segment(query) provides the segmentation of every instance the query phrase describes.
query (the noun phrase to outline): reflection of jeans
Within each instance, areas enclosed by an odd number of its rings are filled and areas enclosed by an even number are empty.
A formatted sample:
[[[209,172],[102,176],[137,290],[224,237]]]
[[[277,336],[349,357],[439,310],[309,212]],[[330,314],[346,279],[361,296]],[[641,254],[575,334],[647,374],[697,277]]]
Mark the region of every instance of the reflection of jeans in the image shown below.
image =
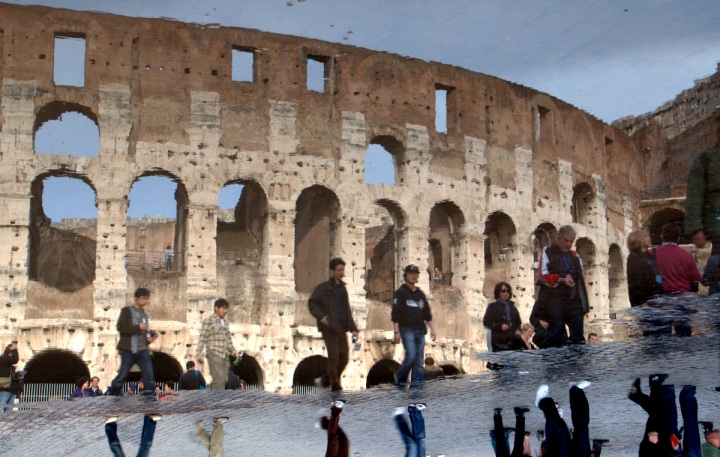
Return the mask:
[[[656,385],[651,387],[650,396],[640,392],[629,395],[630,400],[640,405],[649,415],[646,425],[645,433],[652,431],[656,431],[658,435],[659,452],[663,455],[669,455],[672,451],[670,444],[670,434],[677,434],[677,412],[675,404],[675,393],[674,386],[670,385]]]
[[[409,428],[407,422],[403,416],[399,414],[395,416],[396,424],[399,430],[404,443],[406,447],[406,452],[405,457],[425,457],[425,426],[424,419],[421,412],[414,407],[409,406],[408,411],[412,428],[412,432]]]
[[[572,386],[569,393],[572,422],[574,429],[571,445],[572,455],[578,457],[590,457],[591,448],[589,434],[589,424],[590,416],[589,405],[586,397],[584,391],[576,386]]]
[[[496,423],[495,424],[495,429],[489,431],[489,435],[491,440],[492,447],[497,457],[501,457],[507,454],[502,454],[502,449],[498,452],[498,443],[496,436],[496,430],[499,430],[497,423],[497,419],[495,419]],[[504,441],[506,449],[510,450],[509,449],[509,442],[510,430],[503,428]],[[500,420],[502,425],[502,420],[500,415]],[[502,443],[500,446],[502,447]]]
[[[122,387],[122,383],[126,380],[133,365],[137,363],[142,373],[146,392],[154,393],[155,387],[155,381],[152,360],[148,350],[142,350],[134,354],[129,351],[120,351],[121,361],[121,365],[116,377],[112,382],[109,395],[115,396],[119,395]]]
[[[13,393],[5,391],[0,391],[0,412],[4,411],[8,412],[13,410],[15,396]],[[11,405],[4,408],[2,407],[5,405]]]
[[[581,304],[576,302],[574,303],[571,302],[567,304],[567,309],[565,313],[565,321],[568,327],[570,335],[569,337],[571,342],[577,344],[585,343],[584,332],[584,311]]]
[[[397,372],[397,383],[402,384],[407,382],[409,372],[412,370],[411,380],[412,384],[421,383],[424,381],[424,358],[425,336],[425,330],[421,330],[406,328],[400,328],[400,333],[405,353],[405,357],[403,362]]]
[[[554,402],[552,398],[546,397],[539,402],[539,408],[543,411],[546,421],[545,426],[546,448],[546,455],[557,457],[570,457],[570,433],[564,420],[560,417]]]
[[[144,418],[140,444],[137,455],[137,457],[148,457],[153,442],[153,438],[157,422],[147,415],[145,415]],[[122,449],[117,433],[117,422],[114,422],[105,424],[105,430],[111,452],[114,457],[124,457],[125,455]]]
[[[685,386],[681,391],[679,399],[684,425],[683,448],[683,457],[702,457],[699,429],[697,414],[698,408],[697,401],[695,397],[695,388],[690,386]]]

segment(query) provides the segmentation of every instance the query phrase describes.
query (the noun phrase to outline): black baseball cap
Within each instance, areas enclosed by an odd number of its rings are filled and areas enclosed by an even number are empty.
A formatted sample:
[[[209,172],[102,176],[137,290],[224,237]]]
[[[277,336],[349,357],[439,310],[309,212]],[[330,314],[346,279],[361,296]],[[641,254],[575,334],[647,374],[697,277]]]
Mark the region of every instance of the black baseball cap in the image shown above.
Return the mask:
[[[408,264],[404,269],[404,273],[420,273],[420,270],[418,266],[414,264]]]

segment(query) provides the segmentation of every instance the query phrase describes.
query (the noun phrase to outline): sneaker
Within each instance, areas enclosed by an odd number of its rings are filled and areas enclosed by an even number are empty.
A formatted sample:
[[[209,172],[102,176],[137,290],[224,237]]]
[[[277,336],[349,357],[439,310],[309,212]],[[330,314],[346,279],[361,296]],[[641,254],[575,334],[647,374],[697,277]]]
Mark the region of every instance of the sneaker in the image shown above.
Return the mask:
[[[414,407],[419,411],[421,411],[427,408],[426,404],[422,403],[416,403],[418,404],[414,404],[408,405]]]
[[[640,378],[636,378],[632,385],[628,396],[630,397],[638,394],[641,393],[641,382]]]
[[[117,416],[109,416],[104,423],[107,424],[117,422],[117,421],[119,417]]]
[[[542,399],[547,397],[549,394],[549,387],[547,384],[543,384],[539,386],[539,387],[536,394],[535,404],[539,407],[539,403]]]
[[[495,408],[494,411],[494,415],[501,415],[502,411],[502,408]]]
[[[670,376],[667,374],[654,374],[649,376],[649,382],[651,386],[654,385],[662,385],[662,383]]]
[[[591,382],[584,380],[582,380],[578,382],[570,382],[569,384],[569,388],[572,388],[573,386],[578,387],[578,388],[583,390],[587,387],[591,385]]]
[[[399,407],[395,409],[393,413],[393,416],[401,415],[407,412],[407,407]]]
[[[559,407],[557,407],[558,415],[559,413],[560,418],[563,418],[564,413],[563,408]]]
[[[341,399],[339,399],[337,400],[332,402],[331,407],[336,407],[334,408],[342,409],[346,401]]]
[[[148,415],[151,419],[157,422],[157,421],[161,420],[163,416],[159,414],[152,414]]]
[[[219,424],[223,424],[229,420],[229,417],[216,417],[215,419],[214,417],[214,422]]]
[[[709,433],[714,430],[714,426],[713,422],[707,421],[700,421],[698,422],[703,428],[704,433]]]
[[[515,415],[518,416],[524,416],[524,414],[530,411],[529,408],[519,407],[515,407],[514,410]]]
[[[320,388],[324,387],[323,384],[323,377],[317,377],[319,378],[315,378],[314,381],[315,386],[319,387]]]

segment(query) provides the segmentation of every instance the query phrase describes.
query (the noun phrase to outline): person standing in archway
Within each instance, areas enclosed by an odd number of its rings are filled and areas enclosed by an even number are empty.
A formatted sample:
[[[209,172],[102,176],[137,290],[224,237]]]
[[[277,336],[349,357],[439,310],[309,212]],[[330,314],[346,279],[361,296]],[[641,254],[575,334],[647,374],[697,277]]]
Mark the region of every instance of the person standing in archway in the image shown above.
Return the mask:
[[[544,249],[540,265],[541,279],[551,287],[548,303],[547,316],[549,326],[547,330],[545,339],[547,346],[559,346],[569,341],[565,328],[566,323],[570,331],[569,343],[574,344],[585,344],[583,316],[589,312],[588,300],[584,278],[584,270],[582,261],[577,253],[571,249],[576,237],[575,230],[567,224],[558,230],[556,244]]]
[[[432,340],[436,340],[436,333],[432,320],[432,315],[429,303],[423,291],[417,286],[420,270],[417,265],[409,264],[404,269],[404,276],[405,283],[394,293],[391,317],[394,327],[394,343],[398,344],[401,340],[405,351],[405,358],[397,373],[397,385],[402,386],[406,384],[411,370],[411,385],[418,386],[424,382],[424,358],[425,336],[427,332],[426,323],[430,327]]]
[[[342,391],[341,375],[349,360],[349,348],[346,334],[349,330],[356,339],[358,335],[358,330],[352,316],[346,284],[342,281],[345,269],[345,262],[340,258],[334,258],[329,262],[330,278],[317,286],[308,300],[309,311],[317,320],[318,328],[322,335],[327,349],[328,357],[327,374],[315,381],[323,387],[329,387],[333,391]]]
[[[235,349],[225,317],[228,311],[229,302],[222,298],[215,301],[214,306],[214,313],[203,321],[197,346],[195,352],[197,362],[203,362],[202,353],[205,348],[212,379],[210,390],[224,390],[226,385],[227,375],[230,368],[230,361],[229,356],[232,355],[236,358],[240,357],[240,352]]]
[[[154,332],[149,332],[149,319],[144,309],[149,300],[150,290],[143,288],[138,288],[134,294],[135,300],[133,304],[122,309],[118,318],[117,327],[120,337],[117,347],[121,358],[121,365],[117,375],[111,384],[110,395],[115,396],[119,395],[123,384],[126,380],[133,365],[137,364],[141,370],[147,391],[150,395],[154,392],[155,386],[154,370],[152,360],[148,347],[156,338]]]

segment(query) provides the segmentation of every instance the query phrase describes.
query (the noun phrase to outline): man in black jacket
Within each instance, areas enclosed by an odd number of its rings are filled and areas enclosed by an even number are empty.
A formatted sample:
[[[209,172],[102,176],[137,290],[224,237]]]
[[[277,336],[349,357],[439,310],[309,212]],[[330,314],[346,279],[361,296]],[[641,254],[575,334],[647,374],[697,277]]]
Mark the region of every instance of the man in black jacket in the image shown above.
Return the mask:
[[[322,334],[328,354],[328,361],[327,374],[315,382],[334,391],[342,390],[341,375],[349,360],[348,354],[349,350],[346,332],[350,331],[355,339],[358,335],[358,330],[352,316],[347,290],[343,281],[345,266],[345,262],[339,258],[333,258],[329,264],[331,278],[317,286],[308,301],[309,311],[317,320],[319,330]]]
[[[116,377],[111,384],[110,395],[116,396],[120,394],[122,386],[126,379],[133,365],[137,363],[142,373],[145,387],[147,394],[153,394],[155,389],[155,383],[153,366],[148,347],[156,338],[153,333],[148,331],[149,325],[149,320],[144,308],[149,301],[150,291],[144,288],[138,288],[134,294],[135,302],[131,305],[122,309],[117,322],[117,327],[120,337],[117,347],[121,358],[121,364]]]
[[[432,315],[428,301],[423,292],[416,285],[418,281],[420,271],[417,265],[410,264],[404,268],[404,276],[405,282],[394,294],[391,316],[394,327],[394,343],[398,344],[402,340],[405,353],[404,361],[397,371],[397,384],[401,386],[406,384],[411,370],[411,384],[416,385],[424,383],[424,353],[426,328],[425,321],[430,326],[432,340],[436,340],[436,334],[432,320]]]
[[[199,390],[201,386],[204,387],[207,385],[202,373],[195,369],[195,361],[189,360],[186,364],[187,372],[182,375],[179,380],[179,386],[181,390]]]
[[[2,412],[4,405],[14,403],[15,394],[13,389],[11,388],[13,371],[13,366],[18,363],[19,357],[16,343],[11,343],[5,348],[3,353],[0,357],[0,412]]]

